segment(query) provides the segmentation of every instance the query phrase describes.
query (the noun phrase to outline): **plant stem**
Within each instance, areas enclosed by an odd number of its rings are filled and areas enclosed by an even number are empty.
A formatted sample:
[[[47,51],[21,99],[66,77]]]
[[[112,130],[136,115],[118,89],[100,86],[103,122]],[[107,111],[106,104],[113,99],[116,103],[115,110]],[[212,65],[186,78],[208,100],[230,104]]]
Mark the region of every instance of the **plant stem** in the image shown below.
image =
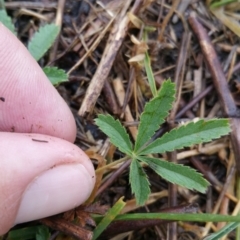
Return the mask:
[[[104,170],[106,170],[112,167],[116,166],[116,165],[128,160],[129,158],[129,156],[126,156],[122,158],[107,165],[100,168],[95,171],[96,173],[96,174]]]

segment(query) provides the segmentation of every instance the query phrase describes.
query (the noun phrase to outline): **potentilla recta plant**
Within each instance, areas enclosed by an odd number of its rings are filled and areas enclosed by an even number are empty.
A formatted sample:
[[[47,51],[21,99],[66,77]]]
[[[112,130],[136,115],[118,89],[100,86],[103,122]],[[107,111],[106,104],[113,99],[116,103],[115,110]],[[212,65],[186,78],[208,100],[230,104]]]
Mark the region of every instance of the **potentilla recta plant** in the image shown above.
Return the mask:
[[[208,181],[204,179],[202,175],[194,169],[183,165],[170,162],[160,157],[153,157],[153,154],[161,154],[177,150],[197,144],[209,142],[212,140],[228,134],[231,131],[228,119],[213,119],[207,120],[201,119],[197,121],[193,121],[178,127],[164,134],[159,138],[152,140],[155,133],[165,121],[172,107],[175,100],[176,88],[175,84],[169,79],[163,82],[161,88],[157,90],[154,77],[151,66],[150,58],[146,48],[143,58],[143,62],[149,84],[153,97],[150,101],[146,103],[143,111],[140,117],[140,122],[138,127],[138,131],[135,143],[132,142],[124,126],[110,115],[99,114],[95,121],[97,126],[108,136],[110,140],[120,151],[126,155],[126,159],[131,159],[129,178],[132,192],[135,194],[137,204],[142,205],[146,202],[150,193],[150,184],[143,166],[148,166],[160,176],[171,183],[179,185],[186,188],[204,193],[209,185]],[[145,28],[143,32],[143,43],[147,42],[149,28]],[[135,39],[134,43],[138,42]]]
[[[195,169],[179,164],[172,163],[162,158],[152,157],[152,154],[160,154],[180,149],[191,146],[195,144],[204,143],[220,137],[229,133],[230,131],[229,121],[226,119],[218,119],[204,120],[202,119],[185,124],[171,130],[155,140],[151,138],[164,122],[168,114],[171,109],[175,99],[175,84],[168,80],[163,82],[160,90],[156,91],[155,96],[146,104],[143,112],[140,117],[140,122],[137,137],[135,143],[132,143],[126,130],[119,120],[115,120],[111,115],[106,115],[100,114],[95,120],[97,125],[109,138],[111,142],[123,153],[131,159],[129,179],[132,191],[135,195],[137,204],[141,205],[145,203],[150,193],[150,184],[146,173],[143,166],[148,166],[164,179],[170,182],[192,190],[196,190],[200,192],[204,193],[209,183],[203,178],[202,174],[198,173]]]

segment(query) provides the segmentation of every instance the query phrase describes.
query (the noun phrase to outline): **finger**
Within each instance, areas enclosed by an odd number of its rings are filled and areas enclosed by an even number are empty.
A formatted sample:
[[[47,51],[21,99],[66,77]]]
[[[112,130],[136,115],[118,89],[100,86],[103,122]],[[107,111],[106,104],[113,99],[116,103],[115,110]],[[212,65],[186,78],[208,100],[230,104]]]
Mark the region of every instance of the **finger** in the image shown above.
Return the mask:
[[[74,141],[76,134],[76,128],[74,119],[68,107],[42,71],[38,64],[30,55],[27,49],[19,42],[15,36],[0,23],[0,100],[0,131],[28,133],[39,133],[59,137],[70,141]]]
[[[76,146],[71,143],[61,139],[49,136],[37,134],[1,133],[0,138],[1,145],[0,146],[1,163],[0,174],[1,178],[0,185],[1,192],[0,197],[0,235],[5,233],[15,224],[30,221],[52,215],[72,209],[81,204],[88,198],[94,186],[95,180],[95,173],[91,162],[85,154]]]

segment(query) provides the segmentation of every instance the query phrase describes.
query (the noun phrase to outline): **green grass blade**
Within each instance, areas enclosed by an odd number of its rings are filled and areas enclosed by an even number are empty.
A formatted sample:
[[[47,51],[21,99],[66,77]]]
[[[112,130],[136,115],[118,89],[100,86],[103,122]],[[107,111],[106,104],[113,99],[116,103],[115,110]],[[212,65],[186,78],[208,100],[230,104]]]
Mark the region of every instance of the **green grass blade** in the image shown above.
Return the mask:
[[[138,158],[139,160],[144,162],[151,168],[159,175],[163,178],[170,182],[174,184],[177,184],[183,187],[187,188],[191,190],[196,190],[202,193],[205,193],[207,188],[209,184],[203,177],[202,174],[198,173],[195,169],[185,166],[178,164],[173,163],[163,160],[162,159],[139,156]]]
[[[44,226],[40,228],[39,228],[36,234],[36,240],[45,240],[50,239],[50,233],[48,227]]]
[[[203,239],[204,240],[218,240],[222,238],[224,236],[232,231],[240,225],[240,223],[238,222],[232,222],[234,223],[230,223],[228,224],[217,232],[212,234],[211,234]]]
[[[150,193],[149,182],[147,176],[139,162],[135,159],[133,159],[130,166],[130,174],[129,178],[131,186],[132,192],[133,193],[135,194],[136,201],[138,205],[143,205],[146,201],[147,200]]]
[[[157,90],[155,82],[155,80],[151,67],[151,63],[150,58],[148,52],[147,53],[146,51],[144,60],[144,64],[146,71],[147,77],[151,91],[153,95],[153,97],[156,97],[157,95]]]
[[[151,219],[160,219],[164,220],[183,221],[204,222],[236,222],[240,223],[240,215],[234,216],[229,215],[209,214],[199,214],[193,213],[195,214],[189,213],[136,213],[134,214],[125,214],[119,215],[114,219],[117,220],[130,220]]]
[[[208,121],[200,120],[196,122],[197,123],[192,122],[186,125],[181,126],[172,130],[150,144],[142,150],[140,154],[161,153],[169,151],[169,152],[178,149],[200,143],[207,142],[212,141],[210,140],[216,139],[224,135],[227,135],[230,131],[229,121],[226,119],[213,119]]]
[[[237,2],[237,0],[219,0],[221,1],[218,0],[216,1],[212,1],[212,3],[210,3],[210,8],[215,8],[222,7],[230,3]]]
[[[39,225],[41,226],[35,226],[27,227],[15,230],[11,230],[8,234],[8,240],[22,240],[35,239],[36,235],[40,232],[44,231],[45,233],[46,226]]]
[[[39,28],[39,31],[35,33],[28,45],[28,49],[29,51],[36,61],[37,61],[47,52],[54,42],[59,33],[60,29],[59,26],[58,26],[54,24],[48,24],[44,26]]]
[[[12,22],[12,20],[7,14],[7,13],[5,9],[0,9],[0,22],[2,22],[5,27],[7,27],[15,36],[16,34],[15,28]]]
[[[157,90],[154,75],[152,71],[151,65],[151,61],[148,52],[146,51],[144,59],[144,64],[147,76],[147,77],[149,84],[153,97],[156,97],[157,95]],[[145,27],[143,33],[143,41],[147,42],[148,40],[148,33],[149,31],[153,31],[156,29],[148,28]]]
[[[126,203],[120,198],[111,209],[109,209],[107,213],[103,219],[100,222],[95,229],[93,233],[93,240],[97,239],[100,235],[107,227],[115,218],[121,211],[124,207]]]
[[[105,133],[110,139],[111,143],[112,143],[119,148],[119,150],[126,154],[131,155],[132,151],[132,144],[130,140],[129,136],[126,131],[126,130],[119,121],[120,120],[115,120],[112,116],[99,114],[97,119],[96,117],[95,121],[96,125],[101,129],[101,131]]]
[[[126,220],[124,221],[133,220],[150,219],[152,220],[157,219],[168,220],[177,221],[198,222],[205,222],[203,223],[210,222],[235,222],[240,223],[240,215],[235,216],[227,215],[212,214],[200,213],[202,214],[194,213],[134,213],[132,214],[126,214],[118,215],[115,219],[115,221],[120,220]],[[102,218],[101,216],[92,214],[93,218],[99,219],[98,220]]]
[[[68,80],[68,76],[65,72],[64,70],[60,69],[59,69],[56,67],[44,67],[43,70],[46,75],[50,81],[53,85],[57,85],[63,82],[66,82]]]
[[[236,187],[235,185],[236,192],[236,196],[239,200],[240,198],[240,177],[237,173],[235,183]],[[240,239],[240,225],[239,225],[236,230],[236,235],[235,233],[236,239]],[[238,214],[240,214],[240,211],[238,211]]]
[[[140,118],[140,125],[139,125],[137,137],[134,151],[137,152],[143,145],[148,142],[155,132],[164,121],[165,117],[166,118],[174,100],[175,90],[175,84],[169,80],[165,81],[164,81],[160,90],[158,93],[157,97],[153,98],[150,102],[146,103],[144,110]]]

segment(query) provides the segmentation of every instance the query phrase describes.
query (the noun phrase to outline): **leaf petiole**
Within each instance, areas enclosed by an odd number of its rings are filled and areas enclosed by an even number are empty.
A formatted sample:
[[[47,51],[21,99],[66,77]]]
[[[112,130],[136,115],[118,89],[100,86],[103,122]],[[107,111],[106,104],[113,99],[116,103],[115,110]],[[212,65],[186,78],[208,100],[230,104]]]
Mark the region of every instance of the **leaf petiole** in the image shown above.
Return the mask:
[[[100,168],[95,171],[96,173],[96,174],[102,171],[107,170],[116,166],[121,163],[126,161],[130,159],[130,157],[128,156],[126,156],[122,158],[109,164],[107,164],[107,165]]]

